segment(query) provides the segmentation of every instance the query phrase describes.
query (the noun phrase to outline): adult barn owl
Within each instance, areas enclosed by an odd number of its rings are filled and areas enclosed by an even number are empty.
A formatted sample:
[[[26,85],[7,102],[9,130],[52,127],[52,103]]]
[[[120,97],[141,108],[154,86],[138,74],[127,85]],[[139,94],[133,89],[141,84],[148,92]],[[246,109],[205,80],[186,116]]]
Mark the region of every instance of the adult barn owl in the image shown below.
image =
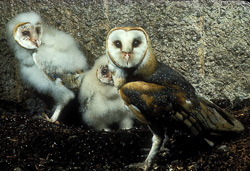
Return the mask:
[[[82,52],[78,49],[78,45],[71,36],[55,29],[44,24],[40,16],[31,10],[31,12],[23,13],[16,16],[7,23],[7,36],[9,45],[13,50],[17,59],[19,60],[20,68],[20,74],[23,81],[30,86],[34,88],[37,92],[51,96],[55,102],[55,110],[52,116],[49,120],[53,122],[57,120],[62,110],[68,103],[71,100],[75,97],[74,91],[79,89],[83,73],[87,68],[86,58]]]
[[[106,51],[109,62],[109,67],[112,72],[115,86],[119,88],[121,96],[125,103],[139,121],[148,125],[153,134],[153,143],[150,151],[145,161],[141,166],[144,170],[148,170],[161,146],[164,138],[166,127],[170,133],[176,129],[189,130],[195,136],[202,136],[210,145],[214,144],[206,137],[212,134],[221,134],[224,132],[239,132],[244,130],[244,126],[230,114],[220,108],[211,102],[197,95],[195,90],[189,82],[177,72],[168,66],[157,61],[156,59],[147,34],[141,27],[116,27],[111,30],[108,35],[106,41]]]
[[[132,118],[133,114],[125,108],[124,103],[119,94],[116,87],[114,87],[112,78],[111,73],[108,68],[108,61],[105,55],[97,59],[92,69],[87,72],[84,77],[82,82],[79,94],[79,100],[81,107],[82,116],[83,120],[87,125],[92,127],[97,130],[106,130],[106,131],[110,130],[110,126],[115,123],[117,123],[121,129],[128,129],[132,127],[133,122]]]

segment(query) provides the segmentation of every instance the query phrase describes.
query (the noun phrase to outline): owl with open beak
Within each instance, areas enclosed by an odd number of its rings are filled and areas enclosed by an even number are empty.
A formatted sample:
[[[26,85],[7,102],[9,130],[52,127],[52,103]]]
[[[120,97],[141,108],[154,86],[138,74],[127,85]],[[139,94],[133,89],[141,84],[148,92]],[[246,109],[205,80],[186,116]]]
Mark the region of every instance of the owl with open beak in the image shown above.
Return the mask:
[[[200,96],[196,92],[193,86],[182,76],[170,67],[162,63],[157,61],[150,43],[148,35],[142,27],[130,26],[123,27],[115,27],[108,33],[106,41],[106,52],[109,62],[109,68],[112,72],[115,86],[119,89],[122,98],[126,106],[131,110],[138,120],[145,124],[147,124],[153,134],[151,149],[145,161],[140,165],[144,170],[148,170],[152,165],[154,159],[161,147],[167,130],[172,133],[175,129],[189,130],[192,135],[203,137],[211,146],[214,143],[207,138],[210,135],[219,135],[225,132],[240,132],[244,130],[244,126],[230,114],[225,111],[211,102]]]

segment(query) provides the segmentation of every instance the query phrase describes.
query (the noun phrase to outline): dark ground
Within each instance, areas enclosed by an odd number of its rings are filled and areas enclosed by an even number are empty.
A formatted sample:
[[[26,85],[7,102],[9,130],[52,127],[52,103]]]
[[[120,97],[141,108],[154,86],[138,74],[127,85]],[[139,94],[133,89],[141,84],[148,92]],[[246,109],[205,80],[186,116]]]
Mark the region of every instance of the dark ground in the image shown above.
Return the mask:
[[[136,123],[136,128],[125,130],[106,132],[102,131],[98,132],[78,124],[56,124],[50,123],[41,119],[32,117],[28,110],[24,109],[23,105],[19,104],[0,101],[0,170],[14,170],[18,171],[23,170],[133,170],[127,168],[130,164],[143,161],[149,152],[144,149],[151,147],[151,139],[152,135],[145,126]],[[175,170],[248,170],[250,167],[250,99],[242,101],[234,101],[232,106],[228,100],[213,100],[218,105],[234,114],[245,126],[245,131],[241,134],[220,139],[214,147],[210,147],[203,141],[192,138],[181,132],[176,132],[170,140],[172,140],[165,146],[169,149],[169,153],[162,152],[158,155],[154,167],[155,170],[166,170],[170,169]]]

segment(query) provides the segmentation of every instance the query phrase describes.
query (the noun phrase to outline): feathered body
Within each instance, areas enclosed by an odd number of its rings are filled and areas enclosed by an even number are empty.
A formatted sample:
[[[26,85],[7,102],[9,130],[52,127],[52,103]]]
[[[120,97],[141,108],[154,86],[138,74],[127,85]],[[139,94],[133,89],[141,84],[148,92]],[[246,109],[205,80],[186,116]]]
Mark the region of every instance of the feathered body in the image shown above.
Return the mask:
[[[87,71],[87,67],[88,68],[86,59],[82,52],[79,49],[78,45],[73,38],[69,35],[50,27],[46,26],[44,29],[44,34],[42,40],[42,46],[36,51],[38,52],[33,53],[33,57],[38,67],[44,70],[47,75],[53,81],[59,78],[61,79],[62,83],[66,87],[70,89],[74,89],[79,90],[80,84],[84,71]]]
[[[154,55],[147,33],[141,27],[119,27],[111,30],[107,37],[107,53],[109,60],[109,67],[113,68],[114,80],[117,84],[116,85],[120,90],[121,96],[125,103],[134,114],[138,120],[148,125],[153,134],[153,143],[149,154],[143,165],[144,170],[148,170],[152,163],[163,142],[166,127],[169,133],[176,129],[182,129],[189,130],[194,135],[202,135],[206,141],[212,143],[206,137],[210,134],[219,134],[223,132],[239,132],[244,130],[244,126],[230,114],[220,108],[207,100],[197,95],[195,90],[189,82],[177,72],[168,66],[157,61]],[[115,79],[120,80],[122,81],[115,81]],[[126,50],[124,47],[128,47]]]
[[[83,120],[87,125],[92,127],[97,130],[110,130],[110,125],[117,123],[120,129],[128,129],[132,127],[133,121],[131,112],[125,109],[123,100],[121,98],[117,90],[114,86],[112,77],[110,72],[107,67],[108,63],[107,57],[105,55],[97,59],[92,69],[87,72],[86,73],[83,79],[79,94],[79,100],[81,107],[82,116]]]
[[[74,39],[69,35],[55,29],[44,24],[40,16],[32,11],[31,12],[23,13],[18,15],[8,22],[7,27],[7,36],[9,45],[13,50],[17,59],[19,60],[20,67],[20,74],[23,81],[30,86],[34,88],[37,92],[51,96],[54,100],[56,104],[56,108],[54,113],[51,118],[52,123],[57,120],[61,111],[68,102],[76,96],[72,90],[76,90],[80,87],[80,83],[83,73],[87,68],[87,64],[85,56],[78,48],[78,46]]]

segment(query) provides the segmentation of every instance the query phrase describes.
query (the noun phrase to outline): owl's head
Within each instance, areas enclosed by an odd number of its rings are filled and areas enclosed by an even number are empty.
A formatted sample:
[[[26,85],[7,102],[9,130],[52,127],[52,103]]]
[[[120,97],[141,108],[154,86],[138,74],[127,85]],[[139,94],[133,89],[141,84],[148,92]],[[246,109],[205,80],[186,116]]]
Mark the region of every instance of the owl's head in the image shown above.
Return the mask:
[[[39,47],[40,47],[42,41],[41,41],[43,33],[42,21],[41,17],[37,14],[35,12],[31,11],[32,12],[24,13],[20,14],[15,17],[11,20],[9,22],[7,26],[8,37],[12,36],[15,42],[16,42],[21,46],[26,49],[35,49]]]
[[[106,55],[101,56],[99,59],[96,60],[94,65],[90,72],[92,72],[92,71],[96,73],[96,75],[97,79],[101,82],[100,83],[113,86],[113,80],[112,75],[108,67],[108,61]],[[92,75],[91,76],[92,78]]]
[[[113,85],[113,82],[112,75],[108,68],[108,67],[107,63],[106,65],[102,65],[97,69],[96,74],[99,81],[104,84]]]
[[[119,70],[124,70],[131,69],[136,72],[134,74],[138,74],[144,77],[148,76],[150,71],[150,75],[155,69],[157,64],[147,33],[141,27],[131,26],[125,27],[116,27],[111,30],[110,31],[107,36],[106,43],[106,52],[111,66]],[[112,71],[113,73],[113,68]]]
[[[106,44],[106,48],[108,56],[114,64],[120,68],[129,68],[138,66],[142,62],[145,57],[148,50],[148,46],[149,42],[147,33],[141,28],[139,27],[117,27],[112,29],[109,33],[107,37]]]

